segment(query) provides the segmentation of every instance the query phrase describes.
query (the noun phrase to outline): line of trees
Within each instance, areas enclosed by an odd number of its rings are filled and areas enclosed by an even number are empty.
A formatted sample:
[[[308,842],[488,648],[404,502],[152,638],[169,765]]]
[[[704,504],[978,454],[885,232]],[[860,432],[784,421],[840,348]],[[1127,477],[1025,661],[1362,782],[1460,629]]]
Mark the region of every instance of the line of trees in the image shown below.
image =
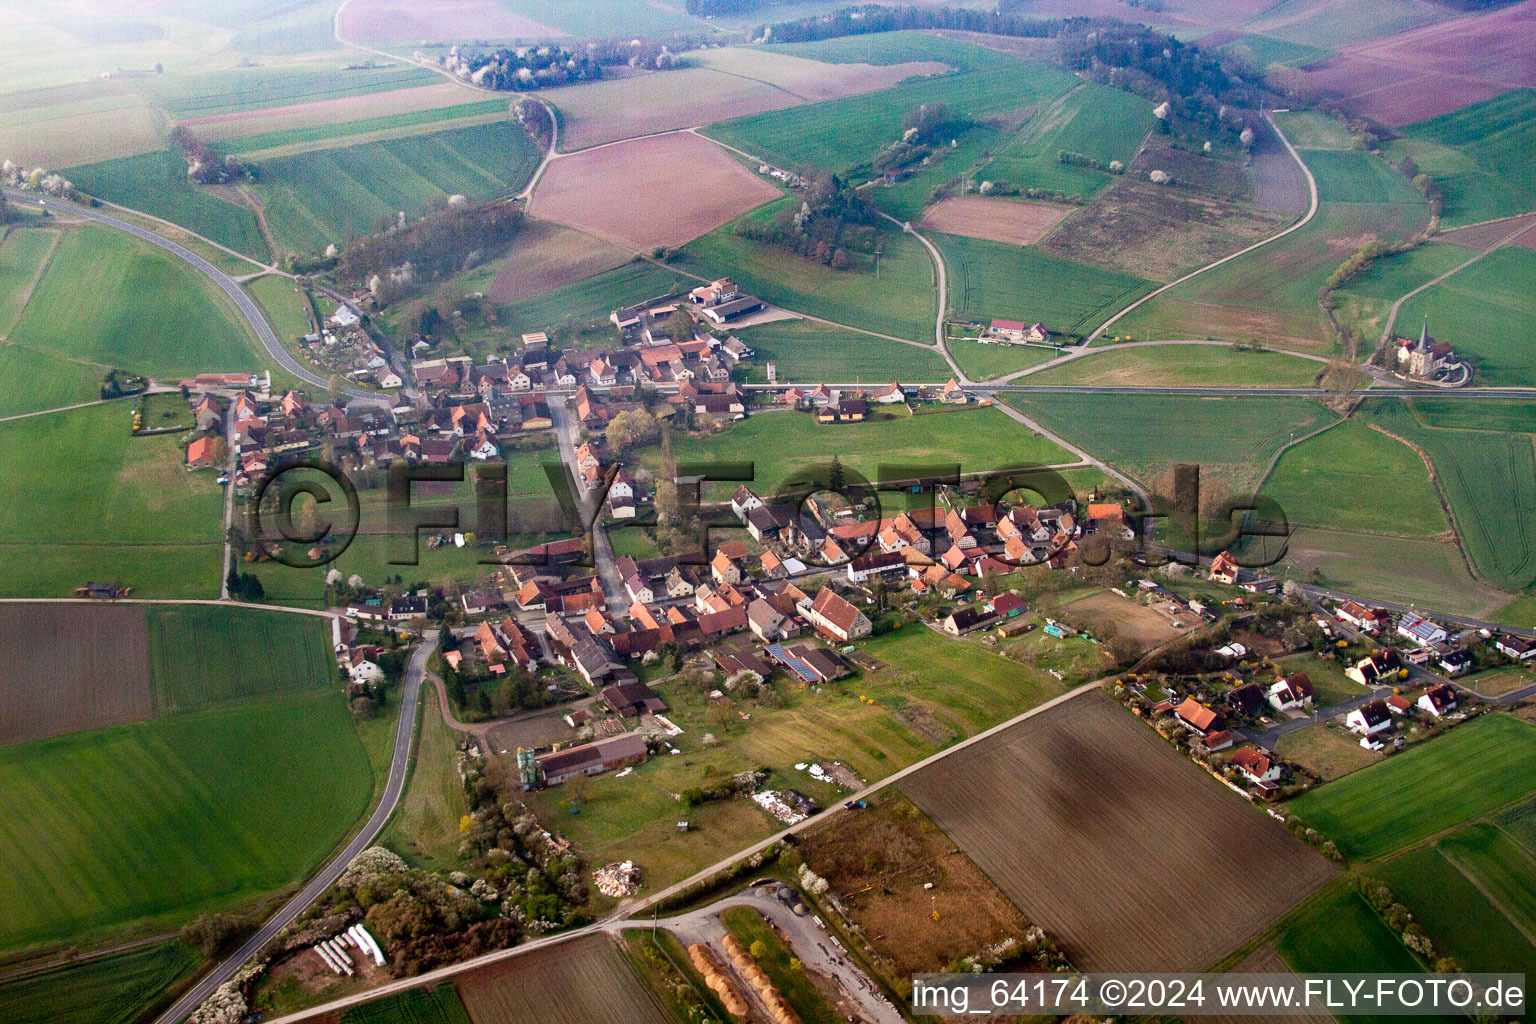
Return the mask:
[[[848,8],[825,17],[809,17],[767,26],[762,32],[771,42],[782,43],[809,41],[844,36],[906,30],[948,29],[1017,37],[1048,38],[1058,36],[1073,26],[1090,23],[1088,18],[1045,19],[999,11],[984,11],[950,8],[886,7],[878,3]]]
[[[170,140],[181,152],[187,164],[189,177],[198,184],[209,185],[231,183],[248,173],[248,169],[232,156],[222,157],[184,125],[178,125],[170,132]]]
[[[415,221],[355,240],[339,254],[336,269],[338,280],[354,285],[366,284],[381,306],[409,294],[432,281],[454,275],[505,250],[522,226],[523,214],[515,205],[496,201],[467,201],[451,202]]]

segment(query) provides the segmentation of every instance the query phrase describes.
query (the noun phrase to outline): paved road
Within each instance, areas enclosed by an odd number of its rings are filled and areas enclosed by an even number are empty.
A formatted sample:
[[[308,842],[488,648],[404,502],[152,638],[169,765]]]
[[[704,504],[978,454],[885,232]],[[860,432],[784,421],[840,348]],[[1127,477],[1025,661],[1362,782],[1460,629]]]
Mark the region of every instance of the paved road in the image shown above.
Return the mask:
[[[8,197],[18,202],[29,205],[41,202],[44,207],[72,216],[79,217],[129,233],[176,256],[191,265],[220,289],[237,308],[273,361],[283,369],[306,383],[322,389],[329,387],[327,381],[302,365],[287,350],[259,308],[236,280],[196,253],[179,244],[145,229],[88,207],[50,197],[41,199],[34,193],[11,190],[5,190]],[[349,396],[377,400],[379,396],[362,390],[345,389]]]
[[[394,811],[403,792],[426,662],[436,645],[436,633],[428,632],[408,662],[403,687],[398,699],[400,711],[390,768],[383,795],[369,820],[339,854],[253,936],[233,954],[194,986],[157,1020],[156,1024],[179,1024],[247,961],[274,938],[331,885],[353,859],[374,841]]]
[[[615,609],[623,609],[629,606],[625,591],[617,572],[616,561],[607,532],[600,520],[600,509],[592,494],[582,487],[575,456],[576,423],[561,398],[552,396],[548,402],[561,459],[567,475],[573,496],[585,521],[591,523],[593,556],[608,606]]]

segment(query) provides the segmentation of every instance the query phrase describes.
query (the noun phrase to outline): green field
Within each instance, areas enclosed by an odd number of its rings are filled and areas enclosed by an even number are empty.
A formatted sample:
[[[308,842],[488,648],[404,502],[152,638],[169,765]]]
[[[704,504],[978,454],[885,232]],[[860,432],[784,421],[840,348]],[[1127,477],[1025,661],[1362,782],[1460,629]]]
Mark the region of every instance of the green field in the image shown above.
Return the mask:
[[[1318,183],[1320,203],[1421,204],[1424,198],[1402,174],[1376,155],[1362,151],[1325,149],[1312,150],[1304,149],[1300,152],[1304,161],[1312,171]]]
[[[40,275],[59,236],[58,232],[36,228],[15,227],[8,229],[0,229],[0,339],[4,337],[20,317],[33,284]]]
[[[1278,924],[1275,948],[1295,972],[1306,974],[1350,971],[1416,974],[1426,969],[1354,889],[1353,879],[1340,879],[1310,898]],[[1337,1019],[1348,1024],[1372,1024],[1389,1021],[1394,1018],[1341,1014]],[[1424,1022],[1444,1022],[1459,1018],[1425,1017]]]
[[[766,380],[766,363],[774,362],[778,381],[799,383],[842,382],[941,381],[951,374],[938,350],[901,343],[808,320],[785,320],[734,332],[755,352],[748,379],[759,383]]]
[[[883,249],[877,277],[871,260],[860,257],[860,267],[838,271],[789,250],[736,235],[728,224],[687,244],[676,267],[706,279],[732,276],[741,289],[782,307],[846,325],[909,340],[927,342],[932,340],[937,303],[931,258],[919,243],[898,230],[883,231],[880,236]],[[745,216],[766,217],[780,208],[777,202]]]
[[[1495,386],[1536,386],[1536,359],[1532,359],[1532,343],[1536,336],[1536,250],[1511,245],[1495,250],[1404,303],[1399,312],[1394,333],[1415,337],[1426,316],[1432,337],[1453,344],[1458,354],[1472,359],[1476,383]],[[1472,254],[1456,249],[1463,259]]]
[[[415,217],[431,202],[455,193],[481,199],[515,191],[525,183],[540,158],[526,133],[509,121],[315,151],[260,161],[260,180],[254,187],[263,202],[266,219],[279,244],[300,252],[314,252],[375,230],[382,219],[393,219],[399,211]]]
[[[1407,154],[1442,186],[1445,204],[1443,221],[1446,226],[1462,225],[1536,209],[1536,188],[1529,173],[1528,157],[1536,143],[1536,89],[1513,89],[1494,98],[1403,128],[1403,137],[1387,144],[1386,150],[1396,160]]]
[[[0,793],[0,815],[11,824],[0,840],[0,899],[10,908],[0,924],[0,947],[69,941],[87,932],[146,920],[170,926],[199,911],[239,903],[296,881],[312,870],[366,809],[372,792],[372,772],[339,694],[322,691],[243,707],[174,715],[138,724],[85,732],[0,749],[0,767],[9,782]]]
[[[1454,10],[1426,0],[1334,0],[1325,4],[1312,0],[1282,0],[1265,10],[1252,23],[1255,30],[1278,39],[1321,48],[1334,49],[1444,20],[1457,15]]]
[[[135,597],[217,597],[222,551],[222,496],[210,473],[187,474],[177,435],[133,438],[129,432],[133,402],[112,403],[0,423],[0,492],[28,495],[28,500],[0,512],[5,542],[0,547],[0,594],[25,597],[66,596],[89,580],[118,580],[135,588]]]
[[[979,177],[1018,186],[1060,191],[1091,198],[1114,180],[1110,174],[1095,169],[1062,163],[1058,155],[1063,152],[1081,153],[1107,166],[1114,160],[1128,166],[1155,122],[1151,103],[1141,97],[1087,81],[1047,105],[1028,122],[1020,133],[997,150],[996,157],[979,172]]]
[[[1285,452],[1260,491],[1284,508],[1288,522],[1322,527],[1417,536],[1435,536],[1449,527],[1421,457],[1407,446],[1351,418]]]
[[[1492,584],[1520,591],[1536,580],[1536,543],[1525,510],[1536,506],[1536,454],[1529,434],[1482,431],[1431,429],[1419,423],[1411,409],[1394,402],[1367,402],[1361,409],[1368,422],[1377,424],[1423,449],[1434,464],[1440,487],[1449,503],[1463,545],[1480,575]]]
[[[1466,261],[1473,253],[1454,245],[1431,244],[1419,246],[1411,250],[1382,257],[1334,293],[1336,301],[1336,315],[1342,323],[1358,330],[1366,347],[1374,346],[1379,339],[1392,306],[1402,296]],[[1410,332],[1416,337],[1419,324],[1408,320],[1407,306],[1411,304],[1405,304],[1393,326],[1397,333]]]
[[[1384,762],[1302,795],[1288,805],[1291,812],[1332,840],[1350,857],[1366,859],[1377,857],[1498,808],[1536,790],[1536,726],[1505,715],[1495,714],[1473,721],[1427,743],[1414,746]]]
[[[1444,855],[1456,865],[1527,935],[1536,934],[1536,894],[1529,881],[1536,874],[1536,861],[1511,837],[1492,824],[1478,822],[1440,840],[1439,846]]]
[[[1337,119],[1316,111],[1305,110],[1275,113],[1275,122],[1293,146],[1304,151],[1329,150],[1351,150],[1353,146],[1350,133]]]
[[[402,64],[344,70],[331,63],[316,63],[226,68],[199,74],[169,76],[145,80],[144,92],[176,120],[320,101],[433,84],[443,81],[435,72],[412,65]]]
[[[97,399],[108,367],[76,361],[13,343],[0,343],[0,417],[60,408]]]
[[[1057,357],[1058,353],[1052,349],[1020,346],[998,345],[985,345],[974,341],[952,339],[948,343],[949,352],[970,379],[977,381],[986,380],[1041,364]]]
[[[1254,486],[1273,455],[1294,436],[1301,436],[1337,418],[1319,403],[1303,398],[1208,398],[1188,396],[1064,394],[1011,394],[1003,400],[1078,446],[1145,481],[1177,463],[1199,463],[1204,473],[1228,476],[1241,488]]]
[[[1513,837],[1532,855],[1536,857],[1536,800],[1530,800],[1501,812],[1495,819],[1500,828]]]
[[[161,151],[76,167],[63,172],[81,190],[101,199],[173,222],[239,252],[265,261],[270,255],[253,212],[191,185],[184,160],[177,152]]]
[[[850,424],[819,424],[808,414],[787,411],[757,414],[717,435],[706,438],[678,438],[672,446],[677,462],[727,461],[755,461],[758,490],[771,490],[799,469],[819,466],[835,452],[845,467],[874,481],[881,464],[959,463],[964,472],[1072,462],[1074,457],[1049,441],[1039,438],[995,409],[972,409],[908,415],[903,411],[897,417]]]
[[[1452,541],[1438,538],[1414,538],[1293,526],[1286,555],[1271,571],[1296,579],[1309,579],[1334,590],[1369,595],[1379,600],[1424,606],[1447,613],[1507,621],[1502,609],[1511,601],[1509,593],[1492,588],[1472,577],[1459,550]],[[1248,541],[1247,553],[1261,552],[1261,541]],[[1269,556],[1278,554],[1271,546]]]
[[[253,341],[226,298],[186,263],[121,231],[95,226],[84,226],[66,231],[9,340],[44,352],[172,379],[201,372],[249,370],[260,366]]]
[[[569,319],[572,323],[589,320],[602,321],[600,335],[604,343],[612,343],[614,334],[607,321],[608,314],[619,307],[692,288],[697,282],[649,262],[635,261],[575,283],[516,302],[498,306],[498,316],[513,334],[553,330]],[[561,337],[561,341],[574,344],[574,340]]]
[[[935,233],[930,238],[942,251],[949,273],[949,311],[954,316],[985,321],[994,318],[1018,319],[1028,323],[1041,322],[1052,332],[1078,336],[1088,334],[1112,314],[1152,288],[1151,284],[1131,275],[1106,270],[1052,256],[1037,249],[978,239]]]
[[[808,163],[838,172],[869,164],[875,155],[900,136],[905,115],[924,103],[945,103],[956,117],[975,119],[1029,107],[1062,93],[1077,81],[1069,72],[1043,61],[1023,61],[991,53],[985,68],[935,78],[909,81],[876,93],[806,105],[735,119],[708,128],[707,134],[786,168]]]
[[[244,285],[245,289],[261,307],[280,339],[291,342],[312,333],[314,308],[310,297],[289,279],[276,274],[267,274]]]
[[[986,67],[996,60],[994,52],[978,46],[916,31],[896,31],[881,33],[835,37],[814,41],[772,45],[765,48],[772,52],[831,63],[866,63],[880,66],[917,61],[935,61],[947,64],[958,71],[975,71]]]
[[[1136,385],[1142,386],[1309,387],[1326,368],[1324,364],[1282,352],[1239,350],[1224,346],[1200,345],[1167,345],[1093,349],[1092,353],[1022,379],[1019,383],[1037,384]]]
[[[1418,422],[1427,427],[1536,434],[1536,405],[1520,400],[1496,400],[1469,402],[1425,397],[1412,399],[1411,407]]]
[[[457,865],[461,822],[468,811],[463,780],[459,777],[456,745],[461,735],[447,725],[440,714],[435,695],[429,695],[420,715],[417,746],[407,787],[397,810],[382,836],[382,842],[414,864],[430,869],[444,869]]]
[[[456,990],[449,983],[429,989],[417,988],[381,998],[347,1010],[341,1017],[341,1024],[471,1024],[471,1020]]]
[[[1250,34],[1222,47],[1223,50],[1230,51],[1243,46],[1252,54],[1254,66],[1261,71],[1273,63],[1280,63],[1292,66],[1299,66],[1319,60],[1327,55],[1326,49],[1281,40],[1262,35]]]
[[[1407,906],[1442,951],[1457,958],[1470,971],[1531,973],[1536,967],[1536,948],[1462,871],[1452,864],[1435,845],[1424,845],[1408,850],[1371,870]]]
[[[0,1018],[11,1024],[135,1024],[150,1010],[167,1000],[167,991],[196,967],[199,959],[184,943],[169,941],[76,964],[59,967],[10,982],[0,982]]]
[[[149,658],[156,713],[197,710],[230,703],[281,697],[321,688],[335,679],[336,671],[329,653],[331,636],[327,622],[319,617],[253,609],[190,605],[154,607],[148,610]]]
[[[215,147],[221,152],[260,160],[261,155],[294,155],[292,152],[277,154],[269,151],[281,149],[295,150],[322,149],[378,140],[382,137],[406,136],[470,126],[453,123],[462,119],[504,119],[507,104],[499,100],[486,100],[357,119],[274,130],[220,140]]]

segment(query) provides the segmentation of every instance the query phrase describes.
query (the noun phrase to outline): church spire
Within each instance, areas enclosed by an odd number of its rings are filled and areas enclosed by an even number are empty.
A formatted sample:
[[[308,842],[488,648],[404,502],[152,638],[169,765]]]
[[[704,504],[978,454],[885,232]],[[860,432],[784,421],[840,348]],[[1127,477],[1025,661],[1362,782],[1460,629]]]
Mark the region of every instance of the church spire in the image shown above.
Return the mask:
[[[1418,343],[1418,347],[1420,351],[1429,351],[1429,338],[1427,331],[1427,314],[1424,319],[1421,331],[1421,336]]]

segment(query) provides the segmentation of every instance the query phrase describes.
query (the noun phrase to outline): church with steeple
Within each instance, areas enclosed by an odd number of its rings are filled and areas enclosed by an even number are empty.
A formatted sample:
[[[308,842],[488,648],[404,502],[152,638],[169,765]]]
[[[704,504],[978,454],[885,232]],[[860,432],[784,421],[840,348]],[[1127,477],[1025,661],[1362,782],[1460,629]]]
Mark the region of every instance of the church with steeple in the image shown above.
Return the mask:
[[[1437,342],[1429,336],[1426,316],[1417,341],[1402,337],[1397,338],[1398,346],[1397,359],[1400,373],[1413,378],[1432,380],[1443,370],[1449,369],[1458,363],[1452,348],[1448,343]]]

